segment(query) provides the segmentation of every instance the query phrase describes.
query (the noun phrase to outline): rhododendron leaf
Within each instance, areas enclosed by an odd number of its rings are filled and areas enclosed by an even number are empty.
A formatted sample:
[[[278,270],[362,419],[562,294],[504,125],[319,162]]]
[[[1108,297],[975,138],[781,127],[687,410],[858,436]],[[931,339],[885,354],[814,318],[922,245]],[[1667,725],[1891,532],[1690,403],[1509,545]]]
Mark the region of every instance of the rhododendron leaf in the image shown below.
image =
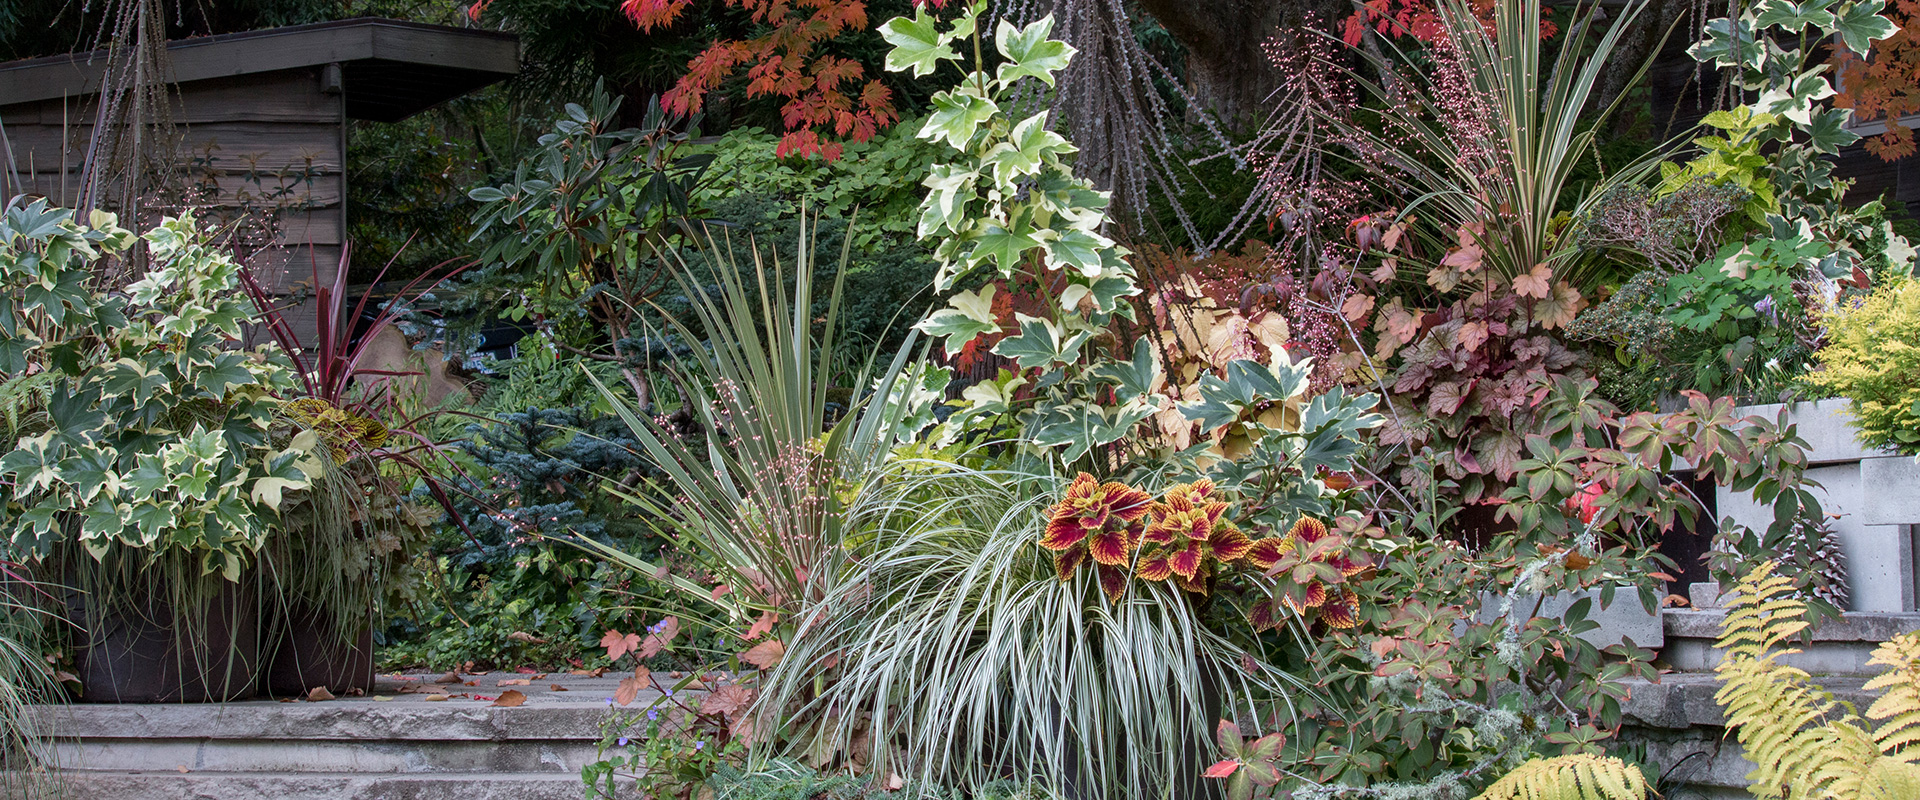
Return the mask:
[[[958,61],[960,57],[951,46],[955,33],[941,33],[938,29],[938,20],[923,5],[912,18],[897,17],[880,26],[879,30],[883,39],[893,46],[884,59],[887,70],[900,71],[911,70],[914,78],[924,77],[937,70],[939,63],[944,60]]]
[[[1054,72],[1066,68],[1077,51],[1066,43],[1049,38],[1054,21],[1050,14],[1022,28],[1016,28],[1003,19],[996,24],[995,35],[996,48],[1009,60],[998,68],[997,78],[1004,86],[1024,77],[1036,77],[1050,86],[1054,85]]]

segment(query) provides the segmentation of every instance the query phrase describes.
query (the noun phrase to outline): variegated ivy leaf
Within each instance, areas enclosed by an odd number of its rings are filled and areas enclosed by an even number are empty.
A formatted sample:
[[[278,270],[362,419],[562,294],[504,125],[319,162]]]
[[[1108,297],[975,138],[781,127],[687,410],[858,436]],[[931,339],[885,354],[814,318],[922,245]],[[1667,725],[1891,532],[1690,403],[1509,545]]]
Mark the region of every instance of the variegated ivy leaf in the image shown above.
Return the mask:
[[[1140,403],[1111,408],[1103,408],[1083,400],[1075,400],[1064,404],[1048,404],[1035,410],[1034,417],[1028,424],[1028,438],[1034,445],[1041,448],[1065,447],[1060,456],[1067,462],[1078,460],[1094,447],[1109,444],[1126,436],[1135,426],[1153,413],[1152,407]]]
[[[1022,28],[1015,28],[1003,18],[997,24],[995,30],[996,47],[1008,60],[998,68],[997,79],[1003,87],[1025,77],[1039,78],[1049,86],[1055,85],[1054,72],[1066,68],[1077,51],[1066,43],[1049,38],[1054,20],[1050,14]]]
[[[917,235],[924,238],[955,230],[965,222],[967,204],[977,196],[973,184],[981,175],[978,171],[958,168],[952,164],[941,163],[934,166],[922,184],[930,190],[922,205],[923,211]]]
[[[59,476],[62,481],[71,486],[76,497],[82,503],[89,502],[103,492],[111,495],[120,492],[121,479],[116,468],[117,455],[112,448],[98,447],[78,449],[59,463]]]
[[[1047,128],[1047,112],[1040,112],[1016,124],[1006,140],[995,144],[982,156],[982,164],[991,170],[995,181],[1003,187],[1011,188],[1015,179],[1037,173],[1045,166],[1058,164],[1059,156],[1076,152],[1077,148],[1063,137]]]
[[[1754,8],[1756,26],[1763,29],[1767,27],[1778,26],[1790,33],[1797,33],[1810,26],[1831,29],[1835,17],[1827,10],[1835,0],[1805,0],[1799,3],[1788,0],[1761,0]]]
[[[975,383],[962,391],[962,398],[970,404],[967,410],[968,414],[999,414],[1011,410],[1014,397],[1018,389],[1028,382],[1021,374],[1002,368],[996,378]]]
[[[1277,363],[1271,368],[1252,360],[1240,359],[1227,364],[1225,380],[1208,374],[1199,383],[1200,401],[1179,404],[1182,414],[1189,420],[1198,422],[1208,431],[1234,423],[1243,412],[1261,402],[1286,400],[1303,391],[1306,387],[1311,368],[1309,363]]]
[[[120,536],[127,526],[130,508],[117,505],[110,497],[103,496],[97,499],[82,511],[82,538],[103,538]]]
[[[1025,253],[1029,250],[1043,246],[1033,230],[1017,223],[1012,230],[995,221],[989,221],[984,224],[971,252],[965,257],[969,267],[991,260],[1003,275],[1011,276],[1020,264]]]
[[[999,106],[991,99],[981,95],[974,83],[964,83],[958,90],[942,92],[932,98],[934,110],[916,137],[929,141],[947,141],[954,149],[965,150],[981,125],[1000,112]]]
[[[1080,347],[1091,337],[1091,331],[1080,331],[1064,338],[1058,326],[1052,320],[1018,314],[1019,334],[1003,340],[993,348],[992,353],[1016,360],[1021,369],[1047,368],[1057,363],[1071,363],[1077,360]]]
[[[24,497],[51,486],[59,477],[59,465],[67,448],[65,444],[55,441],[55,433],[50,431],[37,436],[21,438],[13,451],[0,460],[0,474],[14,475],[14,492],[16,497]]]
[[[137,503],[130,507],[128,519],[141,545],[150,545],[159,540],[162,533],[176,525],[176,515],[170,504],[162,502],[148,502]]]
[[[1145,337],[1136,341],[1131,361],[1111,361],[1091,371],[1093,379],[1114,385],[1116,401],[1126,404],[1149,395],[1160,375],[1157,359],[1152,347]]]
[[[1861,137],[1844,127],[1851,114],[1847,109],[1823,108],[1813,112],[1811,123],[1804,128],[1809,137],[1809,142],[1816,152],[1831,155],[1839,154],[1840,149],[1859,141]]]
[[[170,385],[170,379],[165,373],[129,358],[121,358],[107,368],[100,386],[107,395],[132,399],[133,409],[139,409]]]
[[[959,57],[950,44],[956,37],[956,32],[941,33],[938,29],[938,21],[929,11],[928,6],[921,6],[912,19],[897,16],[879,28],[882,38],[892,46],[885,59],[886,69],[893,71],[911,70],[913,77],[919,78],[934,73],[942,60],[958,61]],[[968,20],[970,28],[972,19],[969,15]]]
[[[1100,235],[1077,229],[1070,229],[1048,238],[1045,244],[1049,269],[1071,268],[1088,278],[1099,278],[1107,265],[1102,252],[1113,246],[1113,242]]]
[[[224,397],[230,388],[252,384],[256,378],[247,365],[250,358],[245,354],[229,351],[218,354],[211,364],[193,376],[195,385],[213,397]]]
[[[1761,48],[1757,46],[1757,36],[1751,21],[1744,16],[1738,19],[1722,18],[1709,21],[1704,28],[1706,38],[1691,46],[1688,51],[1695,60],[1701,62],[1711,62],[1721,67],[1739,67],[1745,69],[1758,69],[1764,56]]]
[[[1782,116],[1802,126],[1810,125],[1814,103],[1836,94],[1830,83],[1822,73],[1827,65],[1820,65],[1796,77],[1790,83],[1770,87],[1760,95],[1756,104],[1764,111]]]
[[[1837,15],[1832,29],[1841,36],[1848,49],[1863,57],[1867,55],[1873,40],[1884,40],[1898,32],[1900,28],[1880,14],[1885,8],[1884,0],[1858,0],[1843,7]]]
[[[950,307],[936,311],[914,327],[932,337],[948,339],[944,346],[950,353],[982,334],[997,331],[1000,327],[992,312],[992,299],[995,289],[991,283],[977,291],[957,293],[950,301]]]

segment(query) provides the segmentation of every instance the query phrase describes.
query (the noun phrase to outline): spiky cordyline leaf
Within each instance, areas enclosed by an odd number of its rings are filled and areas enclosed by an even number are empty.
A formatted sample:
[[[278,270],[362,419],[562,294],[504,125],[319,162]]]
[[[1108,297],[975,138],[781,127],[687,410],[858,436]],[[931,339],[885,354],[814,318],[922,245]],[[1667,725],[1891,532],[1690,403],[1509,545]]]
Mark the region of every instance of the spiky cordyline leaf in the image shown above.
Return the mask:
[[[1605,75],[1621,37],[1647,5],[1646,0],[1632,0],[1604,21],[1592,15],[1598,4],[1576,9],[1551,63],[1543,59],[1541,2],[1495,1],[1492,29],[1484,25],[1469,0],[1436,0],[1453,52],[1425,71],[1407,66],[1428,63],[1423,54],[1405,52],[1389,39],[1385,57],[1356,52],[1372,75],[1353,69],[1347,73],[1364,95],[1381,103],[1385,134],[1377,123],[1338,109],[1319,109],[1337,144],[1327,154],[1353,163],[1386,190],[1409,199],[1400,213],[1433,219],[1453,231],[1484,223],[1478,242],[1485,265],[1508,282],[1544,263],[1565,280],[1582,255],[1554,230],[1562,211],[1577,217],[1608,193],[1604,190],[1653,173],[1672,143],[1601,179],[1574,208],[1560,202],[1577,168],[1591,157],[1595,131],[1621,102],[1604,109],[1588,109]],[[1457,75],[1457,82],[1417,78],[1420,73]],[[1461,134],[1477,127],[1480,135]],[[1643,73],[1652,61],[1637,66]]]
[[[851,411],[829,428],[828,394],[842,284],[836,279],[822,325],[812,319],[814,241],[804,217],[792,265],[793,292],[785,290],[788,266],[752,246],[753,264],[743,269],[728,240],[708,235],[698,242],[719,283],[715,289],[703,286],[676,252],[665,253],[693,310],[692,319],[668,319],[682,341],[707,343],[704,361],[677,364],[673,369],[685,403],[707,433],[704,443],[685,444],[602,385],[602,392],[641,443],[646,455],[666,476],[664,494],[622,493],[658,528],[732,591],[722,594],[609,545],[583,538],[580,545],[648,577],[657,579],[734,621],[768,610],[787,613],[828,593],[842,571],[843,489],[862,487],[884,458],[894,434],[887,414]],[[915,345],[912,334],[874,384],[880,397],[890,393]],[[865,387],[869,363],[854,383]],[[846,273],[844,250],[838,276]]]
[[[1189,797],[1212,750],[1209,735],[1214,721],[1254,702],[1283,701],[1294,688],[1277,669],[1243,670],[1241,650],[1203,627],[1188,595],[1170,585],[1131,581],[1115,603],[1102,599],[1093,571],[1081,570],[1066,584],[1057,580],[1049,552],[1035,546],[1049,504],[1066,482],[1059,477],[908,462],[895,465],[900,475],[849,511],[864,531],[853,555],[863,564],[860,575],[820,602],[820,620],[791,640],[786,663],[799,666],[772,674],[767,690],[771,708],[835,709],[848,742],[856,719],[871,713],[871,742],[898,748],[867,753],[875,769],[949,785],[978,786],[1009,771],[1047,781],[1073,781],[1078,796],[1093,798]]]

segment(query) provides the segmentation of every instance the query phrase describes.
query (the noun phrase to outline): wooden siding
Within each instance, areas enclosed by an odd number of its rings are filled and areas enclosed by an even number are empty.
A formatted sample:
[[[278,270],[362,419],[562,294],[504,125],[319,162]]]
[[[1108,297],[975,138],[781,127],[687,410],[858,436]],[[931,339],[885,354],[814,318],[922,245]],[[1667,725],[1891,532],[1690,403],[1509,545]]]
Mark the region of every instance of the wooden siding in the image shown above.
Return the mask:
[[[224,223],[246,219],[272,228],[277,246],[249,254],[263,277],[279,290],[313,282],[316,263],[321,280],[332,281],[343,245],[344,203],[343,97],[322,91],[319,66],[199,81],[178,86],[173,118],[183,136],[181,182],[207,206],[204,216]],[[62,98],[0,107],[0,120],[12,149],[15,173],[8,175],[7,195],[23,192],[46,196],[64,205],[72,204],[94,118],[92,98]]]

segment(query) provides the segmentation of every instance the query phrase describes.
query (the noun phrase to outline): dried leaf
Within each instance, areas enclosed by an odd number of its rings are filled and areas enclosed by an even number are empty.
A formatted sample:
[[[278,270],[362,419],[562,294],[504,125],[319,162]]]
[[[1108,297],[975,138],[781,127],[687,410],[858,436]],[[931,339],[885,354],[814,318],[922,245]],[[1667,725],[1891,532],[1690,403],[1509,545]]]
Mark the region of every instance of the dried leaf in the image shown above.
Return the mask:
[[[569,691],[569,689],[559,684],[550,684],[550,691],[555,692],[562,692]]]
[[[631,704],[637,697],[640,691],[651,686],[650,672],[646,667],[637,668],[634,675],[621,680],[614,695],[615,701],[622,706]]]
[[[600,641],[600,646],[606,649],[609,660],[617,660],[627,653],[640,649],[641,645],[641,637],[635,633],[623,634],[617,630],[609,630]]]
[[[649,658],[657,654],[664,649],[670,649],[671,644],[680,631],[681,626],[677,617],[670,616],[658,623],[656,631],[648,635],[638,648],[641,658]]]
[[[516,707],[524,704],[527,698],[525,694],[517,690],[509,690],[504,692],[494,701],[492,705],[498,707]]]
[[[770,609],[763,612],[743,635],[742,640],[751,641],[770,632],[778,620],[778,615]]]
[[[439,702],[448,700],[450,696],[446,694],[432,694],[422,698],[425,702]]]
[[[749,706],[754,698],[754,691],[737,684],[731,684],[719,688],[706,695],[700,706],[700,713],[705,714],[732,715]]]
[[[1342,305],[1341,310],[1343,316],[1350,321],[1359,321],[1366,317],[1374,308],[1375,300],[1373,296],[1356,292],[1350,295]]]
[[[534,644],[545,644],[548,640],[537,637],[524,631],[513,631],[506,637],[512,641]]]
[[[462,682],[463,678],[456,672],[448,672],[434,679],[432,683],[441,684],[457,684]]]
[[[533,682],[529,679],[504,679],[497,682],[497,686],[505,687],[508,686],[528,686]]]
[[[325,686],[313,687],[305,699],[309,702],[319,702],[336,699],[335,697]]]
[[[784,656],[784,645],[779,639],[769,639],[740,654],[741,661],[752,664],[762,670],[770,669],[781,661]]]
[[[1547,298],[1551,288],[1550,283],[1552,276],[1552,271],[1545,263],[1534,265],[1529,273],[1516,275],[1513,281],[1513,287],[1516,294],[1523,297],[1531,297],[1539,299]]]

